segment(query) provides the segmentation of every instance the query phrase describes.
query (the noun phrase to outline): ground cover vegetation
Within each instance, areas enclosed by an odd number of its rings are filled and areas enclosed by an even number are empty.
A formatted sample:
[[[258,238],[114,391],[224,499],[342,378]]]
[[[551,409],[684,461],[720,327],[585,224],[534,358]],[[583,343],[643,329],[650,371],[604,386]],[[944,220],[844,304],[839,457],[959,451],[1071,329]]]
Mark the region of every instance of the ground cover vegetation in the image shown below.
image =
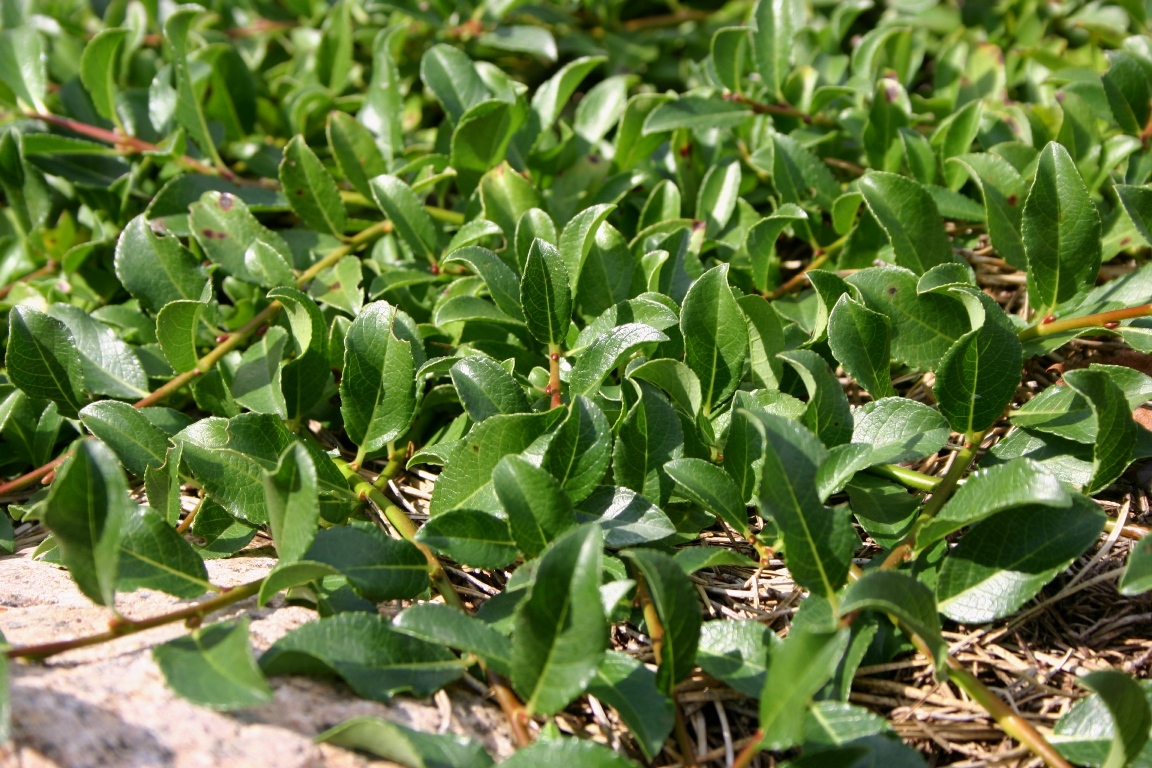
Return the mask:
[[[1142,663],[1086,666],[1062,684],[1063,709],[1038,713],[1011,699],[1012,686],[963,656],[974,628],[1011,624],[1103,591],[1137,600],[1152,587],[1152,543],[1141,524],[1152,438],[1139,409],[1152,395],[1152,265],[1152,41],[1147,3],[760,0],[756,3],[284,0],[181,5],[131,1],[6,0],[1,5],[0,267],[5,372],[0,381],[0,536],[6,548],[43,530],[35,557],[67,567],[82,593],[110,610],[107,633],[7,649],[11,665],[182,620],[188,636],[154,647],[154,659],[175,692],[207,707],[238,709],[268,701],[272,674],[339,677],[360,697],[427,696],[466,677],[500,702],[520,749],[504,765],[917,766],[964,757],[937,738],[915,750],[883,695],[910,669],[1007,738],[1014,759],[1051,765],[1148,765],[1151,718]],[[493,759],[473,742],[360,719],[320,736],[413,766],[489,766]],[[318,614],[256,658],[243,619],[213,620],[218,609],[284,595]],[[260,548],[279,557],[267,577],[229,590],[209,582],[204,561]],[[131,620],[116,613],[116,594],[144,587],[186,600],[169,614]],[[1106,556],[1119,564],[1102,578],[1077,575]]]

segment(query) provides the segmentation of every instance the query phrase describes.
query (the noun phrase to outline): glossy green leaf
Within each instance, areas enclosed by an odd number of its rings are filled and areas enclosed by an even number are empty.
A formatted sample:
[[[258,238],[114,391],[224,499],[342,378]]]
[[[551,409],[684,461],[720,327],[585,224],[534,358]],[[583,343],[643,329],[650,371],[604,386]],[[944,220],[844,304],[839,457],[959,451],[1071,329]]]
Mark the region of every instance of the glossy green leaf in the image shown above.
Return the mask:
[[[81,80],[88,92],[96,109],[103,117],[119,122],[116,110],[115,101],[118,90],[116,81],[120,68],[120,50],[124,40],[128,37],[129,31],[121,28],[109,28],[103,30],[93,37],[81,55],[79,72]]]
[[[487,357],[467,357],[454,364],[450,372],[453,384],[470,419],[478,423],[492,415],[525,412],[529,411],[529,403],[520,384],[498,363]]]
[[[210,157],[218,167],[222,165],[208,125],[195,83],[188,48],[188,39],[192,26],[200,17],[203,12],[202,7],[190,5],[177,8],[164,22],[164,38],[174,77],[176,89],[174,112],[176,120],[187,132],[200,149]]]
[[[1028,265],[1028,290],[1031,303],[1042,316],[1062,302],[1094,284],[1101,262],[1101,225],[1099,215],[1073,159],[1063,145],[1051,141],[1041,153],[1035,178],[1024,206],[1022,221],[1022,237]]]
[[[647,345],[651,345],[670,340],[665,334],[643,323],[625,323],[596,338],[582,353],[572,371],[569,381],[569,390],[574,394],[590,397],[595,395],[604,379],[611,372]]]
[[[890,173],[871,172],[859,181],[859,188],[869,209],[888,235],[894,251],[897,264],[920,274],[937,265],[951,261],[951,247],[935,204],[926,190],[913,180]]]
[[[425,209],[420,199],[404,181],[394,176],[385,174],[371,178],[369,183],[373,199],[392,223],[396,232],[416,257],[432,262],[437,260],[439,253],[439,239],[434,221]]]
[[[979,185],[982,191],[989,237],[1001,258],[1019,269],[1027,269],[1027,259],[1021,234],[1022,218],[1026,193],[1024,181],[1017,170],[1006,159],[991,153],[959,155],[949,167],[959,166],[965,169],[970,177]]]
[[[568,273],[558,250],[546,241],[536,239],[529,250],[520,285],[520,301],[529,331],[540,343],[559,346],[566,336],[570,322],[572,302]]]
[[[372,195],[369,180],[388,172],[387,163],[370,129],[350,116],[342,112],[335,112],[330,115],[327,127],[327,138],[338,166],[345,179],[361,194],[370,199]]]
[[[794,15],[792,5],[788,0],[759,0],[753,12],[755,31],[752,36],[752,50],[757,69],[772,98],[781,99],[781,88],[789,72],[794,49]]]
[[[307,623],[274,643],[259,659],[260,667],[266,675],[286,674],[339,675],[359,696],[386,702],[393,694],[408,691],[419,697],[429,696],[464,673],[462,662],[449,650],[440,645],[426,642],[395,630],[384,617],[354,611]]]
[[[705,622],[702,627],[697,659],[701,669],[749,697],[758,698],[764,690],[770,649],[779,644],[776,634],[757,621],[728,619]]]
[[[424,733],[378,717],[363,716],[350,719],[325,731],[316,737],[316,741],[365,752],[409,768],[487,768],[493,764],[492,760],[478,743],[455,735]]]
[[[199,705],[222,710],[244,709],[267,703],[273,700],[272,691],[254,660],[249,642],[248,619],[244,617],[238,621],[217,623],[194,631],[188,636],[175,639],[154,648],[152,654],[168,685],[180,696]]]
[[[1140,755],[1149,738],[1149,732],[1152,727],[1152,715],[1142,687],[1130,676],[1115,670],[1102,670],[1087,673],[1079,678],[1080,683],[1094,692],[1103,702],[1111,716],[1114,734],[1104,768],[1121,768],[1132,764]]]
[[[686,574],[671,557],[657,551],[645,549],[634,549],[621,553],[643,579],[664,631],[664,636],[658,663],[656,682],[658,688],[670,695],[677,683],[689,676],[694,669],[702,621],[701,612],[694,587]]]
[[[198,597],[210,588],[208,575],[203,561],[188,542],[158,513],[146,507],[139,507],[124,517],[116,586],[119,591],[128,592],[143,588],[161,591],[185,599]]]
[[[585,690],[599,668],[607,641],[607,626],[598,588],[602,569],[602,540],[599,528],[593,525],[584,525],[573,529],[553,542],[541,556],[533,584],[517,615],[513,637],[512,682],[529,712],[549,714],[559,711]]]
[[[768,670],[760,699],[760,729],[763,734],[763,748],[778,750],[790,748],[802,740],[804,721],[808,705],[813,697],[833,675],[848,644],[849,630],[842,629],[836,632],[820,633],[803,630],[792,630],[784,642],[774,647],[769,655]]]
[[[829,317],[828,324],[828,340],[834,356],[851,376],[863,385],[874,399],[895,396],[896,392],[891,382],[890,365],[891,356],[890,351],[891,322],[883,315],[870,310],[844,293],[838,300]]]
[[[707,129],[733,127],[742,123],[752,114],[749,109],[738,104],[700,96],[685,96],[676,100],[664,102],[653,109],[643,121],[642,134],[646,136],[682,128],[695,129]]]
[[[943,641],[934,595],[928,587],[910,575],[894,571],[874,570],[866,573],[846,589],[839,609],[843,613],[861,610],[877,610],[896,617],[904,628],[922,640],[933,652],[937,666],[942,668],[947,652],[947,644]]]
[[[946,420],[938,411],[922,403],[905,398],[890,397],[868,403],[853,412],[854,422],[852,442],[868,444],[872,447],[871,463],[895,463],[923,458],[936,452],[948,442],[951,433]]]
[[[544,741],[539,741],[519,751],[500,764],[506,768],[569,768],[577,764],[583,768],[637,768],[637,763],[603,745],[585,739],[561,737]]]
[[[1032,597],[1055,576],[1066,568],[1094,542],[1103,528],[1104,514],[1096,504],[1083,496],[1072,495],[1073,503],[1066,508],[1038,506],[1014,509],[994,515],[969,531],[945,560],[938,579],[936,590],[941,613],[954,620],[966,623],[983,623],[1011,614]]]
[[[533,557],[540,553],[547,544],[575,524],[571,501],[557,480],[549,473],[516,456],[506,456],[493,468],[492,481],[495,492],[507,517],[510,531],[518,547],[526,556]]]
[[[618,430],[612,456],[612,470],[616,484],[629,488],[658,504],[666,503],[674,483],[663,468],[669,460],[679,457],[683,440],[683,431],[676,413],[666,399],[650,385],[635,383],[639,396],[626,415]]]
[[[722,468],[701,459],[685,458],[671,461],[664,465],[664,470],[677,484],[678,492],[726,522],[745,538],[750,535],[747,510],[739,488]]]
[[[57,404],[62,414],[75,416],[87,399],[84,389],[84,374],[82,360],[72,333],[63,322],[29,307],[14,307],[8,315],[8,335],[5,361],[7,373],[13,383],[30,397],[48,399]]]
[[[269,526],[280,563],[288,563],[300,559],[308,549],[315,537],[319,514],[319,497],[315,465],[311,456],[301,444],[293,443],[281,454],[278,466],[274,472],[265,472],[263,481]]]
[[[138,478],[144,478],[147,468],[158,469],[164,466],[169,443],[167,435],[151,423],[141,411],[125,403],[108,400],[90,404],[82,409],[79,414],[83,425],[113,451],[126,469]]]
[[[1088,401],[1096,422],[1096,441],[1093,447],[1093,462],[1092,479],[1083,489],[1085,493],[1095,493],[1112,484],[1124,471],[1132,460],[1134,448],[1140,428],[1132,417],[1131,408],[1123,391],[1104,370],[1083,369],[1066,372],[1065,383]]]
[[[160,310],[156,320],[156,335],[165,358],[176,372],[186,372],[195,369],[198,364],[197,348],[201,323],[207,310],[207,306],[203,301],[185,300],[177,300],[168,303]]]
[[[519,551],[509,529],[507,521],[487,513],[474,510],[458,509],[434,517],[421,527],[416,536],[417,541],[458,562],[476,568],[490,569],[501,568],[513,562],[519,556]]]
[[[590,495],[605,474],[611,454],[612,437],[608,422],[601,409],[592,401],[578,394],[572,399],[568,414],[553,435],[543,456],[540,466],[554,476],[573,502],[578,503]]]
[[[45,112],[44,101],[47,90],[46,58],[40,32],[31,26],[22,25],[0,31],[0,80],[12,93],[20,106],[39,112]]]
[[[1121,577],[1118,587],[1119,592],[1123,595],[1128,596],[1142,594],[1152,589],[1152,539],[1146,535],[1134,544],[1129,552],[1128,558],[1124,573]]]
[[[657,754],[672,731],[674,720],[674,706],[671,700],[657,689],[655,675],[643,664],[627,654],[616,651],[608,651],[588,688],[590,693],[613,708],[630,730],[645,756],[651,759]]]
[[[804,419],[806,426],[816,434],[826,446],[830,447],[850,441],[852,436],[852,413],[846,397],[828,363],[811,350],[794,350],[778,355],[793,368],[803,381],[808,392],[809,400]]]
[[[282,364],[285,349],[288,343],[288,333],[282,327],[272,327],[242,354],[238,365],[232,375],[231,392],[236,402],[250,411],[277,415],[284,419],[288,417],[286,400],[282,391]]]
[[[708,414],[717,405],[729,397],[738,384],[748,352],[748,337],[743,315],[728,284],[728,267],[722,265],[707,272],[693,284],[684,300],[680,320],[680,325],[685,347],[685,362],[697,375],[701,384],[703,413]]]
[[[341,412],[349,438],[365,453],[374,453],[384,448],[408,429],[416,411],[415,370],[422,362],[422,345],[414,325],[406,314],[386,302],[375,302],[366,306],[354,320],[345,339],[344,367],[340,384]]]
[[[523,320],[524,316],[520,304],[520,279],[508,265],[495,254],[487,249],[476,246],[468,246],[454,250],[450,248],[450,256],[442,262],[444,267],[459,263],[466,265],[470,271],[484,279],[489,294],[499,309],[516,320]]]
[[[194,237],[209,260],[219,265],[223,270],[237,279],[269,287],[291,283],[291,250],[281,236],[259,222],[243,200],[230,192],[208,191],[191,207],[188,220]]]
[[[115,263],[116,274],[127,290],[149,311],[156,313],[173,300],[200,300],[207,280],[204,271],[190,251],[183,247],[176,237],[156,235],[144,216],[138,216],[127,225],[117,241]]]
[[[52,533],[73,579],[84,594],[99,605],[113,606],[118,574],[120,551],[129,516],[134,513],[135,505],[128,496],[127,481],[113,452],[96,439],[86,439],[75,444],[72,457],[59,472],[46,499],[43,515],[44,524]]]
[[[473,653],[499,674],[507,674],[511,671],[512,644],[508,638],[491,628],[488,624],[457,609],[443,604],[419,603],[407,608],[395,617],[392,625],[396,630],[427,641],[444,645],[464,652]]]
[[[320,531],[303,554],[301,559],[327,564],[339,570],[358,594],[373,602],[411,598],[420,594],[428,585],[428,561],[418,548],[408,541],[393,539],[375,529],[341,526]]]
[[[972,473],[936,516],[924,524],[917,533],[916,543],[919,550],[955,531],[1010,509],[1027,506],[1040,506],[1066,508],[1072,505],[1072,494],[1059,479],[1040,464],[1030,459],[1022,458]]]
[[[343,235],[346,218],[346,212],[335,182],[316,155],[301,136],[295,136],[284,149],[284,158],[279,167],[279,177],[286,195],[294,210],[308,227],[317,231],[339,237]]]

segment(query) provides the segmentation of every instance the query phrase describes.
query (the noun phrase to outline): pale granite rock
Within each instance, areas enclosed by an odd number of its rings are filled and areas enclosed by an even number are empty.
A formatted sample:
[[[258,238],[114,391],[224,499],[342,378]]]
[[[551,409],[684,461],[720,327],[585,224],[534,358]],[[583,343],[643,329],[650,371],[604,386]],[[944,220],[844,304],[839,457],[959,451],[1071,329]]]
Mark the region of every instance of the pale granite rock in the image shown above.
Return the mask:
[[[399,697],[388,704],[361,700],[339,682],[316,679],[273,677],[274,703],[235,713],[214,712],[182,700],[168,690],[150,655],[151,647],[188,631],[178,623],[53,657],[44,665],[14,663],[11,668],[13,742],[0,757],[0,764],[34,768],[57,765],[64,768],[170,766],[181,768],[244,767],[308,768],[324,766],[335,768],[386,764],[337,747],[313,744],[314,735],[351,717],[372,715],[428,732],[447,730],[477,739],[498,759],[512,752],[512,742],[499,708],[461,684],[430,701]],[[91,604],[74,586],[65,570],[29,559],[30,549],[0,560],[0,629],[12,645],[44,642],[94,633],[107,628],[108,610]],[[212,617],[217,620],[245,613],[250,616],[252,642],[258,654],[293,628],[316,618],[314,612],[276,600],[266,608],[257,608],[254,598]],[[275,564],[271,558],[250,556],[207,562],[212,581],[225,587],[259,578]],[[158,592],[140,591],[118,596],[117,607],[128,617],[141,618],[171,610],[179,601]]]

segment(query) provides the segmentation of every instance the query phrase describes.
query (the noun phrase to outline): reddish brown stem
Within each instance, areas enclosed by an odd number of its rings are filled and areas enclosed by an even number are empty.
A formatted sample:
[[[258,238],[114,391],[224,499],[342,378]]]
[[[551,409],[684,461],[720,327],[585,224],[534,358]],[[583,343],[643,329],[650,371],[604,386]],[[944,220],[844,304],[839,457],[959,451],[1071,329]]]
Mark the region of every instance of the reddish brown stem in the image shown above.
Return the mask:
[[[20,283],[26,283],[38,278],[47,276],[53,274],[56,270],[58,266],[54,260],[49,260],[44,266],[36,270],[21,277],[14,282],[0,288],[0,300],[5,299],[14,286]]]
[[[509,722],[514,739],[520,748],[528,746],[533,742],[526,726],[527,715],[522,704],[512,691],[506,686],[498,675],[490,670],[486,670],[488,680],[497,701]]]
[[[809,115],[788,104],[775,104],[760,102],[739,94],[727,92],[722,96],[726,100],[746,106],[753,112],[757,114],[772,114],[796,118],[807,124],[815,123],[827,125],[835,122],[822,115]]]
[[[1152,304],[1146,304],[1138,306],[1076,317],[1048,321],[1048,317],[1043,322],[1025,329],[1019,333],[1019,338],[1023,341],[1071,330],[1095,327],[1103,327],[1110,323],[1116,323],[1120,321],[1142,317],[1152,316]]]
[[[0,496],[19,490],[54,472],[72,453],[66,452],[52,461],[19,477],[0,485]]]
[[[551,408],[560,407],[562,404],[560,370],[560,359],[562,355],[562,351],[559,345],[551,344],[549,348],[549,377],[548,392],[551,397]]]
[[[749,768],[752,760],[761,750],[761,743],[763,739],[763,732],[758,730],[747,744],[736,757],[731,768]]]

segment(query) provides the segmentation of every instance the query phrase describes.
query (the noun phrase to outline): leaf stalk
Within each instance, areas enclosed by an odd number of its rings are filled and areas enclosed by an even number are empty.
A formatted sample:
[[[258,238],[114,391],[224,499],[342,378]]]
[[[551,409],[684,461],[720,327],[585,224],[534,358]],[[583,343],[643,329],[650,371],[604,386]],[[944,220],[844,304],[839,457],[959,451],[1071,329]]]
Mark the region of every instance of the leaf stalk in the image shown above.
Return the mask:
[[[1152,316],[1152,303],[1142,305],[1076,317],[1067,318],[1038,323],[1020,331],[1018,335],[1021,342],[1068,331],[1097,327],[1107,327],[1111,324],[1126,320],[1143,317]]]

